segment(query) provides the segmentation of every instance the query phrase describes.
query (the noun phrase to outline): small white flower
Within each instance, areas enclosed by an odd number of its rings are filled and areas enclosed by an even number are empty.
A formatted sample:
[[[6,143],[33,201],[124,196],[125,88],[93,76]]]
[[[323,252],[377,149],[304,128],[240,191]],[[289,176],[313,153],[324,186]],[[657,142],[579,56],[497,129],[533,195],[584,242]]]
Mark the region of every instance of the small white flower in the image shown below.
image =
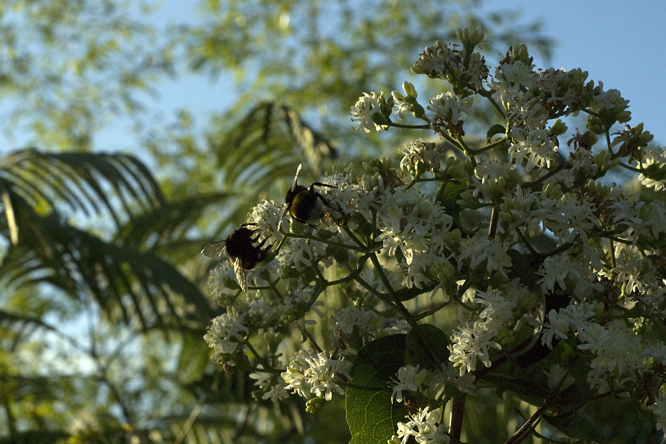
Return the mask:
[[[403,402],[403,391],[416,392],[427,378],[429,374],[429,371],[425,369],[420,369],[420,365],[413,366],[409,365],[400,368],[397,373],[397,380],[394,381],[393,392],[391,398],[391,402]]]
[[[628,107],[629,101],[622,98],[620,90],[611,89],[607,91],[602,91],[592,99],[589,108],[594,114],[602,114],[605,112],[616,112],[619,110],[624,110]],[[600,88],[603,88],[603,82],[598,82]],[[618,120],[621,123],[628,121],[628,117],[626,120]]]
[[[571,275],[575,277],[579,276],[575,268],[572,268],[568,260],[566,255],[559,255],[555,256],[550,256],[546,258],[539,272],[543,276],[540,280],[543,292],[554,291],[556,283],[560,289],[566,291],[567,287],[565,279]]]
[[[517,60],[515,63],[507,64],[503,64],[498,67],[495,72],[494,78],[490,83],[491,88],[495,91],[496,94],[505,105],[506,109],[515,106],[514,98],[521,88],[529,89],[537,80],[537,75],[534,70],[534,65],[528,65]]]
[[[250,213],[249,222],[256,225],[252,227],[259,232],[259,236],[258,240],[261,241],[268,238],[269,234],[275,237],[279,242],[282,238],[282,234],[277,229],[283,210],[283,205],[276,203],[278,202],[264,200],[263,202],[253,207]],[[267,244],[272,244],[272,241],[267,241]]]
[[[258,369],[259,370],[248,374],[251,379],[255,380],[254,385],[258,387],[261,390],[266,392],[262,395],[262,399],[266,400],[277,401],[287,399],[289,395],[285,389],[283,380],[278,374],[277,376],[270,372],[260,371],[264,368],[259,364]]]
[[[462,112],[468,115],[472,115],[473,96],[466,97],[461,100],[457,95],[452,92],[444,92],[430,100],[430,104],[427,108],[435,114],[431,118],[431,127],[438,121],[443,121],[452,125],[458,125]]]
[[[397,436],[402,439],[401,444],[406,444],[412,435],[416,442],[420,444],[438,444],[450,442],[450,437],[446,432],[447,429],[446,424],[440,423],[441,417],[441,413],[437,410],[429,411],[429,406],[421,409],[414,415],[409,416],[410,420],[406,423],[400,422],[397,424],[398,432]]]
[[[437,172],[440,170],[440,156],[442,152],[442,147],[430,142],[425,142],[421,139],[417,139],[404,146],[402,150],[404,156],[401,161],[400,168],[409,172],[414,178],[420,172],[430,171]]]
[[[548,317],[548,322],[546,325],[542,335],[542,344],[548,346],[551,350],[553,347],[552,343],[554,339],[568,339],[569,321],[568,317],[561,314],[554,310],[550,310]]]
[[[373,119],[374,115],[380,112],[379,97],[376,93],[372,92],[371,94],[363,93],[363,96],[359,98],[355,105],[351,107],[352,121],[357,121],[358,125],[354,128],[357,130],[363,130],[364,133],[368,133],[377,129]]]
[[[467,373],[461,376],[459,372],[452,366],[443,363],[438,368],[432,371],[423,386],[422,390],[426,395],[438,400],[445,399],[447,387],[454,386],[458,391],[472,396],[476,396],[475,377],[473,373]]]
[[[493,340],[495,338],[496,332],[486,329],[486,323],[478,320],[472,323],[468,323],[453,333],[452,339],[452,343],[449,347],[450,353],[449,359],[456,368],[458,366],[461,376],[468,372],[475,372],[478,358],[486,367],[490,367],[491,363],[488,349],[493,348],[498,350],[502,349],[501,345]]]
[[[245,323],[247,312],[239,313],[235,307],[230,307],[227,312],[213,319],[208,331],[204,336],[204,340],[215,350],[216,356],[233,354],[241,345],[244,341],[248,332],[248,328]]]
[[[547,129],[543,128],[527,130],[519,127],[514,127],[511,132],[512,136],[515,140],[514,144],[510,146],[508,152],[512,159],[516,160],[520,163],[524,157],[528,160],[524,169],[529,173],[534,167],[545,168],[550,168],[552,161],[556,159],[557,147],[551,139]]]
[[[662,147],[651,147],[646,149],[641,162],[641,168],[650,168],[655,169],[655,174],[658,170],[660,178],[648,177],[642,174],[639,177],[641,184],[648,188],[652,188],[656,191],[666,190],[666,150]]]
[[[376,333],[376,329],[374,322],[377,316],[374,312],[358,306],[350,306],[344,308],[329,318],[331,335],[335,344],[340,348],[340,353],[353,352],[350,348],[349,337],[356,332],[366,344]]]
[[[486,233],[479,232],[472,237],[465,239],[461,242],[461,248],[462,252],[458,257],[459,268],[468,263],[471,268],[475,268],[485,261],[486,263],[485,269],[490,276],[496,273],[506,277],[507,270],[511,265],[511,260],[507,253],[508,246],[493,238],[489,238]]]
[[[525,290],[517,286],[517,281],[513,281],[511,286],[507,284],[507,291],[501,291],[490,287],[485,291],[477,291],[477,297],[473,300],[476,303],[487,307],[479,314],[479,318],[485,321],[492,321],[501,324],[511,322],[514,317],[513,311]]]

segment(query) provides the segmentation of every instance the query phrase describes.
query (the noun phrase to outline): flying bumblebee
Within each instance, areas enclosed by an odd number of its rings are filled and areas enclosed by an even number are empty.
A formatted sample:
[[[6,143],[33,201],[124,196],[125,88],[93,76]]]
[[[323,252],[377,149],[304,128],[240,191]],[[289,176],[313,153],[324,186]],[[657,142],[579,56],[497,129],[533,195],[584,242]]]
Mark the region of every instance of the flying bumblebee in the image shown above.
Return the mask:
[[[316,186],[334,188],[336,186],[316,182],[312,183],[309,188],[297,184],[298,175],[303,164],[299,164],[296,173],[292,187],[288,191],[285,198],[285,206],[278,225],[278,231],[282,221],[282,219],[288,211],[294,219],[305,224],[311,225],[310,222],[315,221],[324,216],[325,212],[324,205],[331,207],[324,197],[313,188]]]
[[[245,271],[254,268],[257,264],[265,259],[271,246],[263,247],[267,239],[265,239],[257,244],[257,236],[258,230],[254,229],[248,228],[251,224],[246,223],[227,236],[226,240],[207,243],[201,247],[201,254],[212,259],[222,259],[225,253],[234,267],[236,278],[242,290],[247,292],[247,283]]]

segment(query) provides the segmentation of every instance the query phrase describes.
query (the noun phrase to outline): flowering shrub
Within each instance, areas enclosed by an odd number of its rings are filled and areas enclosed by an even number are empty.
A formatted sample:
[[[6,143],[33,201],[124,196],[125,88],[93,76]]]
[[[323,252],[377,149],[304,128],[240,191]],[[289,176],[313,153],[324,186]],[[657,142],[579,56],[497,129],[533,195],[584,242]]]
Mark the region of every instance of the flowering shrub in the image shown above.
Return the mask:
[[[421,105],[414,85],[404,82],[404,93],[365,93],[350,110],[357,129],[365,132],[407,129],[423,133],[403,148],[400,165],[381,158],[331,173],[309,192],[319,194],[326,215],[316,223],[281,223],[282,203],[264,202],[254,207],[248,221],[272,249],[267,260],[247,272],[249,292],[240,292],[230,263],[222,264],[210,277],[211,290],[227,313],[213,320],[205,339],[214,350],[213,360],[228,368],[250,361],[257,397],[277,401],[290,396],[302,396],[313,413],[321,403],[344,394],[352,443],[427,443],[460,442],[465,424],[465,404],[481,400],[494,388],[498,403],[520,400],[532,406],[518,425],[507,424],[507,442],[518,443],[537,433],[553,438],[569,436],[584,441],[655,442],[666,428],[666,203],[666,154],[663,148],[648,145],[653,138],[641,125],[629,126],[628,102],[619,93],[588,80],[586,71],[536,70],[525,46],[512,47],[493,72],[475,48],[484,39],[480,30],[458,32],[461,45],[435,43],[421,54],[411,70],[440,82],[443,92]],[[466,134],[466,123],[479,101],[489,102],[499,119],[489,127],[484,144]],[[571,132],[560,118],[586,114],[586,132]],[[619,185],[618,170],[632,176]]]

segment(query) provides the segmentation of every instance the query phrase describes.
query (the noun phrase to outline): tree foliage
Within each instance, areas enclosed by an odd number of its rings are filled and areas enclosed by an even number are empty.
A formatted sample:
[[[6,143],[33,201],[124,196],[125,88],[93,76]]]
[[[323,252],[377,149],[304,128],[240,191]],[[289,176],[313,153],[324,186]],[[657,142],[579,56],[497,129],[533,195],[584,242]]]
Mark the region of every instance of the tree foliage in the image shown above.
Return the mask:
[[[497,31],[489,51],[513,41],[533,43],[547,52],[551,43],[533,26],[515,28],[510,13],[483,17],[474,12],[475,3],[459,5],[447,2],[404,2],[399,9],[390,1],[369,2],[364,8],[345,2],[241,2],[201,1],[192,20],[166,25],[149,15],[158,7],[150,2],[56,0],[11,0],[0,5],[0,81],[0,91],[7,107],[2,132],[43,148],[5,152],[0,159],[2,260],[0,270],[3,286],[0,325],[3,413],[0,434],[6,442],[118,442],[132,438],[141,442],[301,442],[308,437],[324,442],[347,442],[348,436],[335,419],[343,405],[325,406],[333,414],[316,419],[301,414],[302,402],[294,399],[277,407],[269,402],[252,403],[252,381],[240,371],[228,375],[211,363],[203,338],[208,320],[221,312],[201,290],[213,264],[197,257],[201,243],[224,236],[247,216],[248,201],[283,196],[298,162],[306,161],[313,176],[333,164],[336,156],[346,162],[379,149],[380,138],[367,147],[349,134],[347,110],[360,92],[373,84],[392,89],[397,81],[394,66],[411,58],[433,39],[446,39],[460,23],[480,24]],[[220,97],[220,110],[203,123],[195,121],[195,110],[181,110],[174,118],[152,108],[152,99],[172,75],[215,77],[228,74],[236,77],[234,101]],[[99,132],[125,118],[137,132],[117,137],[133,154],[107,153],[99,143]]]

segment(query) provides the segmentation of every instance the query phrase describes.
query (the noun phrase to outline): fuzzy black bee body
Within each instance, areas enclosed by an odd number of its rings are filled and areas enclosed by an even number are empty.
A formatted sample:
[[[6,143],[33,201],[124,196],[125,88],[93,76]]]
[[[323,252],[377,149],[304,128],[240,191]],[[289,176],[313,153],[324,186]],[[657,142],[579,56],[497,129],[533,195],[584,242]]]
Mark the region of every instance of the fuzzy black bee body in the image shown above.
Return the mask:
[[[263,247],[267,239],[265,239],[257,244],[257,230],[248,228],[249,224],[243,224],[242,226],[230,234],[225,240],[208,243],[202,246],[201,254],[212,259],[222,259],[225,253],[233,265],[237,280],[242,290],[247,292],[247,283],[245,271],[254,268],[257,264],[265,259],[271,246]]]
[[[285,205],[280,222],[286,213],[289,212],[292,218],[302,223],[310,225],[310,223],[319,219],[324,216],[325,212],[324,206],[331,207],[324,197],[314,189],[317,186],[322,187],[337,188],[334,186],[316,182],[312,183],[309,188],[297,184],[297,179],[302,165],[299,165],[292,186],[288,191],[285,198]]]

